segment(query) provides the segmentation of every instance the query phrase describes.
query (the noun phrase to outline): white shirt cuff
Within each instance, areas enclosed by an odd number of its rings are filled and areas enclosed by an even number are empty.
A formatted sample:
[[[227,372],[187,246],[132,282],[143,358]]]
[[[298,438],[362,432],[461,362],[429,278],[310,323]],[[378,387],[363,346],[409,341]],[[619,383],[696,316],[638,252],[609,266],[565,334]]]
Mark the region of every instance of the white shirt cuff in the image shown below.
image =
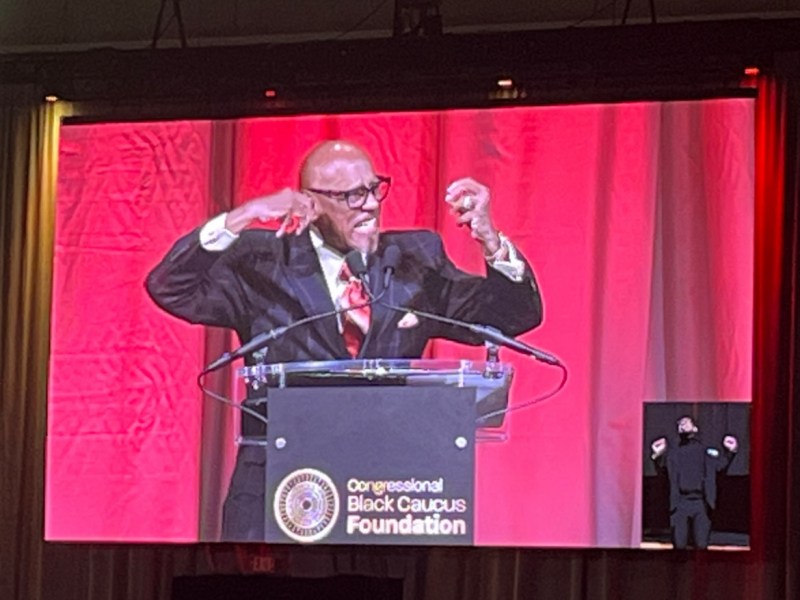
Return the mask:
[[[525,271],[525,263],[520,258],[514,246],[506,236],[500,233],[500,248],[492,257],[486,257],[487,263],[491,267],[505,276],[513,282],[518,283],[522,282]]]
[[[213,218],[202,227],[199,234],[200,243],[203,248],[208,251],[217,252],[227,249],[239,236],[225,228],[225,222],[227,213],[223,213]]]

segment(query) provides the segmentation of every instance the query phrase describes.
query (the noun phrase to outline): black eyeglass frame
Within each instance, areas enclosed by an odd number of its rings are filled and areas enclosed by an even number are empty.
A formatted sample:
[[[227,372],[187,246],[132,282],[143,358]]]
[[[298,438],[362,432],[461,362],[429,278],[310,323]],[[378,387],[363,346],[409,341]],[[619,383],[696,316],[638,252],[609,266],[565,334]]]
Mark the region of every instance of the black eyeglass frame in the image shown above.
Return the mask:
[[[370,193],[378,203],[382,202],[388,195],[391,185],[392,178],[389,176],[376,175],[376,180],[371,186],[362,186],[349,190],[342,191],[338,190],[327,190],[312,188],[304,188],[309,192],[321,194],[333,200],[347,203],[348,208],[355,209],[361,208],[365,203]],[[380,186],[386,184],[385,192],[379,197],[377,193]]]

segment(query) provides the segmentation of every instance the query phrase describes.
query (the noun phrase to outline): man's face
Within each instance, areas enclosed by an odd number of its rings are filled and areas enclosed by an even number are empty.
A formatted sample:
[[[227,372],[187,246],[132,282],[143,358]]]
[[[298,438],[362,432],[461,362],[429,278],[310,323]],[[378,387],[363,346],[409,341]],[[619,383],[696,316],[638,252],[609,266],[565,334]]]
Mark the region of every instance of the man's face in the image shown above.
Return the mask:
[[[345,199],[320,193],[310,192],[314,195],[319,211],[319,216],[315,223],[326,243],[344,253],[354,249],[366,253],[373,252],[378,248],[380,205],[372,193],[367,194],[361,206],[353,209]],[[370,188],[376,183],[377,179],[370,161],[365,157],[336,157],[316,167],[309,175],[307,181],[307,188],[337,192],[347,192],[363,188]]]
[[[678,420],[677,426],[679,434],[692,434],[697,432],[697,428],[693,420],[689,417],[684,417]]]

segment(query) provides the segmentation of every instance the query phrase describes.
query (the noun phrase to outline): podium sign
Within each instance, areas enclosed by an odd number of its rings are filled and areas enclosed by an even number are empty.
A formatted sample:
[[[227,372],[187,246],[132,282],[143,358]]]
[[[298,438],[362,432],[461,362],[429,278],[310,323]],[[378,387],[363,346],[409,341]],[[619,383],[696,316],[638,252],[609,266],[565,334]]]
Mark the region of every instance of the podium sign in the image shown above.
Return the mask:
[[[268,456],[266,474],[266,541],[341,544],[471,545],[473,541],[475,436],[475,390],[468,388],[364,385],[360,386],[278,388],[269,390]]]

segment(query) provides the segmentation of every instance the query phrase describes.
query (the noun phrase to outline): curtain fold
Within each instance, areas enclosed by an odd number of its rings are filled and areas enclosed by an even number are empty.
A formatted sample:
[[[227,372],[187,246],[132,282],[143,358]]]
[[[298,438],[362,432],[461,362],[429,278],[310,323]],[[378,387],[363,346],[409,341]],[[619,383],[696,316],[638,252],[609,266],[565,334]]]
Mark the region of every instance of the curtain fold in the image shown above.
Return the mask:
[[[753,438],[753,549],[750,553],[676,554],[612,551],[453,549],[382,551],[366,560],[354,558],[375,553],[368,549],[279,549],[283,570],[304,575],[325,575],[337,572],[406,575],[406,598],[566,598],[582,600],[628,597],[669,598],[673,597],[786,598],[797,597],[800,552],[800,467],[792,454],[800,434],[797,350],[798,219],[800,154],[798,127],[798,56],[785,64],[789,78],[762,80],[757,115],[755,324]],[[49,545],[43,544],[43,470],[53,242],[54,196],[59,120],[72,110],[67,104],[0,107],[0,391],[0,597],[16,600],[51,598],[144,600],[169,597],[172,577],[214,571],[235,572],[238,568],[233,547]],[[302,568],[312,557],[331,557],[324,568]]]
[[[800,597],[800,466],[796,460],[800,441],[800,354],[797,349],[800,338],[800,321],[797,316],[800,305],[800,60],[800,53],[794,52],[777,56],[776,67],[783,76],[782,83],[783,117],[779,125],[772,131],[783,130],[784,154],[783,160],[783,193],[784,217],[781,224],[776,222],[776,229],[782,224],[784,257],[780,262],[781,282],[779,300],[771,306],[780,313],[779,329],[781,334],[774,364],[780,365],[777,377],[776,396],[765,400],[765,405],[775,411],[774,419],[785,431],[785,446],[774,448],[775,454],[767,454],[772,448],[765,448],[764,460],[784,464],[780,474],[769,471],[776,479],[764,481],[760,491],[769,495],[773,482],[778,490],[782,482],[785,488],[784,518],[772,521],[772,528],[765,532],[765,539],[780,541],[782,562],[785,567],[783,574],[787,598]],[[774,460],[782,451],[787,460]],[[771,435],[770,431],[763,431],[765,437]]]
[[[0,537],[2,545],[0,597],[38,598],[43,575],[42,554],[43,460],[50,317],[54,205],[60,119],[70,112],[69,106],[61,103],[38,106],[2,106],[0,114],[0,189],[3,193],[0,208],[0,281],[3,287],[0,302],[0,377],[2,388],[1,434],[2,466]]]

